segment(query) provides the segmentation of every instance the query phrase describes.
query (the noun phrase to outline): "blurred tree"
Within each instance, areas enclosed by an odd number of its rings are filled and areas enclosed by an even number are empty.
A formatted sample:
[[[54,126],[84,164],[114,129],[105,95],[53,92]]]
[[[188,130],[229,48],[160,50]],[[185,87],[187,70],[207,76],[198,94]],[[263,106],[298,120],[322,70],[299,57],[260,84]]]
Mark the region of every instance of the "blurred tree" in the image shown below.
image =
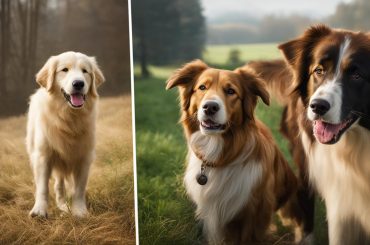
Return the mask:
[[[312,23],[311,19],[307,17],[297,15],[283,16],[272,15],[268,15],[263,18],[259,25],[259,42],[280,42],[285,40],[290,39],[300,34],[306,28]]]
[[[36,52],[38,28],[39,11],[44,2],[39,0],[30,0],[26,1],[18,0],[0,0],[0,43],[0,93],[3,95],[14,91],[21,86],[30,87],[27,82],[34,68],[34,61],[36,56]],[[8,78],[13,78],[10,82]]]
[[[180,0],[159,0],[155,1],[149,0],[136,0],[132,2],[134,58],[140,62],[141,71],[143,76],[149,76],[148,64],[150,63],[158,65],[162,65],[177,62],[181,62],[185,60],[189,60],[200,57],[204,47],[205,39],[204,16],[203,18],[200,2],[199,0],[190,0],[186,1]]]
[[[206,38],[206,34],[205,19],[202,14],[202,10],[201,5],[199,0],[176,0],[177,8],[180,13],[180,31],[178,39],[179,42],[178,51],[173,52],[179,56],[174,57],[174,61],[182,62],[191,60],[196,58],[200,58],[204,49]]]
[[[26,110],[28,97],[38,85],[34,81],[34,75],[51,55],[55,55],[69,50],[82,52],[97,58],[107,80],[100,90],[100,95],[112,95],[130,92],[130,59],[128,13],[128,0],[0,0],[0,115],[20,113]]]
[[[353,2],[345,3],[341,3],[338,5],[334,14],[328,18],[328,22],[334,27],[351,29],[353,30],[368,31],[370,30],[370,1],[366,0],[354,0]]]
[[[234,48],[230,50],[228,59],[227,63],[229,63],[227,64],[233,67],[236,67],[243,64],[243,62],[241,60],[241,51],[237,49]]]
[[[7,62],[9,54],[9,43],[10,41],[8,37],[10,36],[10,0],[1,0],[0,5],[0,95],[3,96],[6,91],[6,78]]]

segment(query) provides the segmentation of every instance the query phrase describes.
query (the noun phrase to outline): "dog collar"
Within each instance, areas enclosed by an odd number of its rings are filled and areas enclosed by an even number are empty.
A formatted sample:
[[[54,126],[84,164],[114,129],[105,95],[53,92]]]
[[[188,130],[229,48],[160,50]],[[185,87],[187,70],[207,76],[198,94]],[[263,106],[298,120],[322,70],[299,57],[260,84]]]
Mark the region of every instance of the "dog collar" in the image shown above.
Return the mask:
[[[207,167],[203,162],[201,166],[201,170],[200,172],[196,177],[196,179],[199,185],[205,185],[207,183],[208,179],[207,175],[206,174],[206,167]]]
[[[212,168],[215,167],[214,164],[211,164],[207,162],[203,161],[201,167],[200,173],[196,176],[196,179],[199,185],[205,185],[207,183],[208,179],[206,172],[206,168],[208,167]]]
[[[199,185],[205,185],[207,183],[208,179],[206,172],[206,168],[213,168],[217,166],[214,163],[204,160],[204,158],[195,152],[194,153],[198,159],[199,158],[202,162],[201,169],[199,174],[197,174],[196,179]]]

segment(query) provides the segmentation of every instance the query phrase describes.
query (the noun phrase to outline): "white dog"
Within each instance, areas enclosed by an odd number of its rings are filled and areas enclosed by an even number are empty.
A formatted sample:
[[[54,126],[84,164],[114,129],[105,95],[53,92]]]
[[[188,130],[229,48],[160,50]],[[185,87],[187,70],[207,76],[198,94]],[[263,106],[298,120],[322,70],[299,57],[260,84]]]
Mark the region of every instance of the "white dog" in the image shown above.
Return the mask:
[[[85,199],[85,192],[90,166],[94,158],[95,136],[95,124],[97,112],[97,88],[105,79],[94,58],[75,52],[66,52],[56,56],[51,56],[36,76],[36,81],[41,87],[31,96],[28,116],[27,135],[26,142],[36,185],[35,204],[30,212],[30,216],[47,217],[48,197],[49,192],[48,184],[51,174],[55,179],[55,186],[56,202],[59,209],[65,212],[71,211],[74,216],[83,217],[88,215]],[[71,209],[67,204],[65,198],[65,185],[67,181],[73,189]]]

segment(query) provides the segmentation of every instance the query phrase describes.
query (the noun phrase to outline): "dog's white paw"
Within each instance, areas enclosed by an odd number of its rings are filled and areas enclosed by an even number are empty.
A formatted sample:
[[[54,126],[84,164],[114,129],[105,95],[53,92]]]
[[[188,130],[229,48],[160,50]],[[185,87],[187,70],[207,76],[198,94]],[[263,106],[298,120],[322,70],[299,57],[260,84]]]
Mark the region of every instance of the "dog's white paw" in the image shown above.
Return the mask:
[[[63,212],[68,213],[70,211],[68,205],[65,203],[59,203],[61,204],[57,204],[57,205],[60,211],[61,210]]]
[[[31,211],[30,211],[29,215],[30,217],[34,217],[47,218],[48,217],[47,210],[47,204],[35,204]]]
[[[89,214],[89,213],[86,207],[85,203],[81,203],[77,204],[73,204],[72,207],[72,215],[79,218],[86,218]]]

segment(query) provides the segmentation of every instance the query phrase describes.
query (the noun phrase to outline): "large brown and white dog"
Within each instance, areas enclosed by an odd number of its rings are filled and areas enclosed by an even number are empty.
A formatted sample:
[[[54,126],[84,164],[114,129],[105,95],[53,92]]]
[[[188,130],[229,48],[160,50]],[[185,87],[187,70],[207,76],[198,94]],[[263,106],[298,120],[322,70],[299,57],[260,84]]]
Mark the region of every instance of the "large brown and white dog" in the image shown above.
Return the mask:
[[[31,96],[28,116],[27,135],[26,142],[36,185],[35,204],[30,212],[31,216],[47,217],[49,177],[53,174],[55,181],[56,202],[59,209],[65,212],[71,211],[74,216],[82,217],[88,214],[85,199],[85,192],[90,166],[94,158],[95,132],[95,125],[97,110],[97,88],[104,80],[103,74],[98,67],[94,58],[75,52],[67,52],[50,58],[36,76],[36,81],[41,87]],[[69,209],[65,199],[65,182],[70,183],[73,190],[72,205]]]
[[[197,206],[196,212],[197,218],[203,221],[205,234],[210,244],[245,244],[255,241],[263,240],[270,224],[273,213],[281,208],[285,216],[289,218],[294,218],[296,223],[300,223],[300,211],[296,201],[296,178],[276,145],[270,132],[254,115],[258,96],[265,104],[269,104],[269,95],[263,84],[254,74],[242,69],[231,71],[210,68],[199,59],[187,64],[172,75],[167,82],[167,90],[179,85],[182,115],[181,119],[188,144],[188,161],[184,180],[188,194]]]
[[[282,130],[294,145],[293,149],[293,155],[299,156],[304,150],[306,157],[297,158],[302,166],[308,165],[309,178],[325,200],[329,230],[330,245],[349,244],[370,244],[370,143],[370,36],[365,33],[334,29],[321,25],[310,28],[300,37],[279,46],[283,53],[287,62],[279,61],[254,62],[246,66],[254,69],[260,76],[266,80],[274,94],[278,94],[286,108],[282,121]]]

